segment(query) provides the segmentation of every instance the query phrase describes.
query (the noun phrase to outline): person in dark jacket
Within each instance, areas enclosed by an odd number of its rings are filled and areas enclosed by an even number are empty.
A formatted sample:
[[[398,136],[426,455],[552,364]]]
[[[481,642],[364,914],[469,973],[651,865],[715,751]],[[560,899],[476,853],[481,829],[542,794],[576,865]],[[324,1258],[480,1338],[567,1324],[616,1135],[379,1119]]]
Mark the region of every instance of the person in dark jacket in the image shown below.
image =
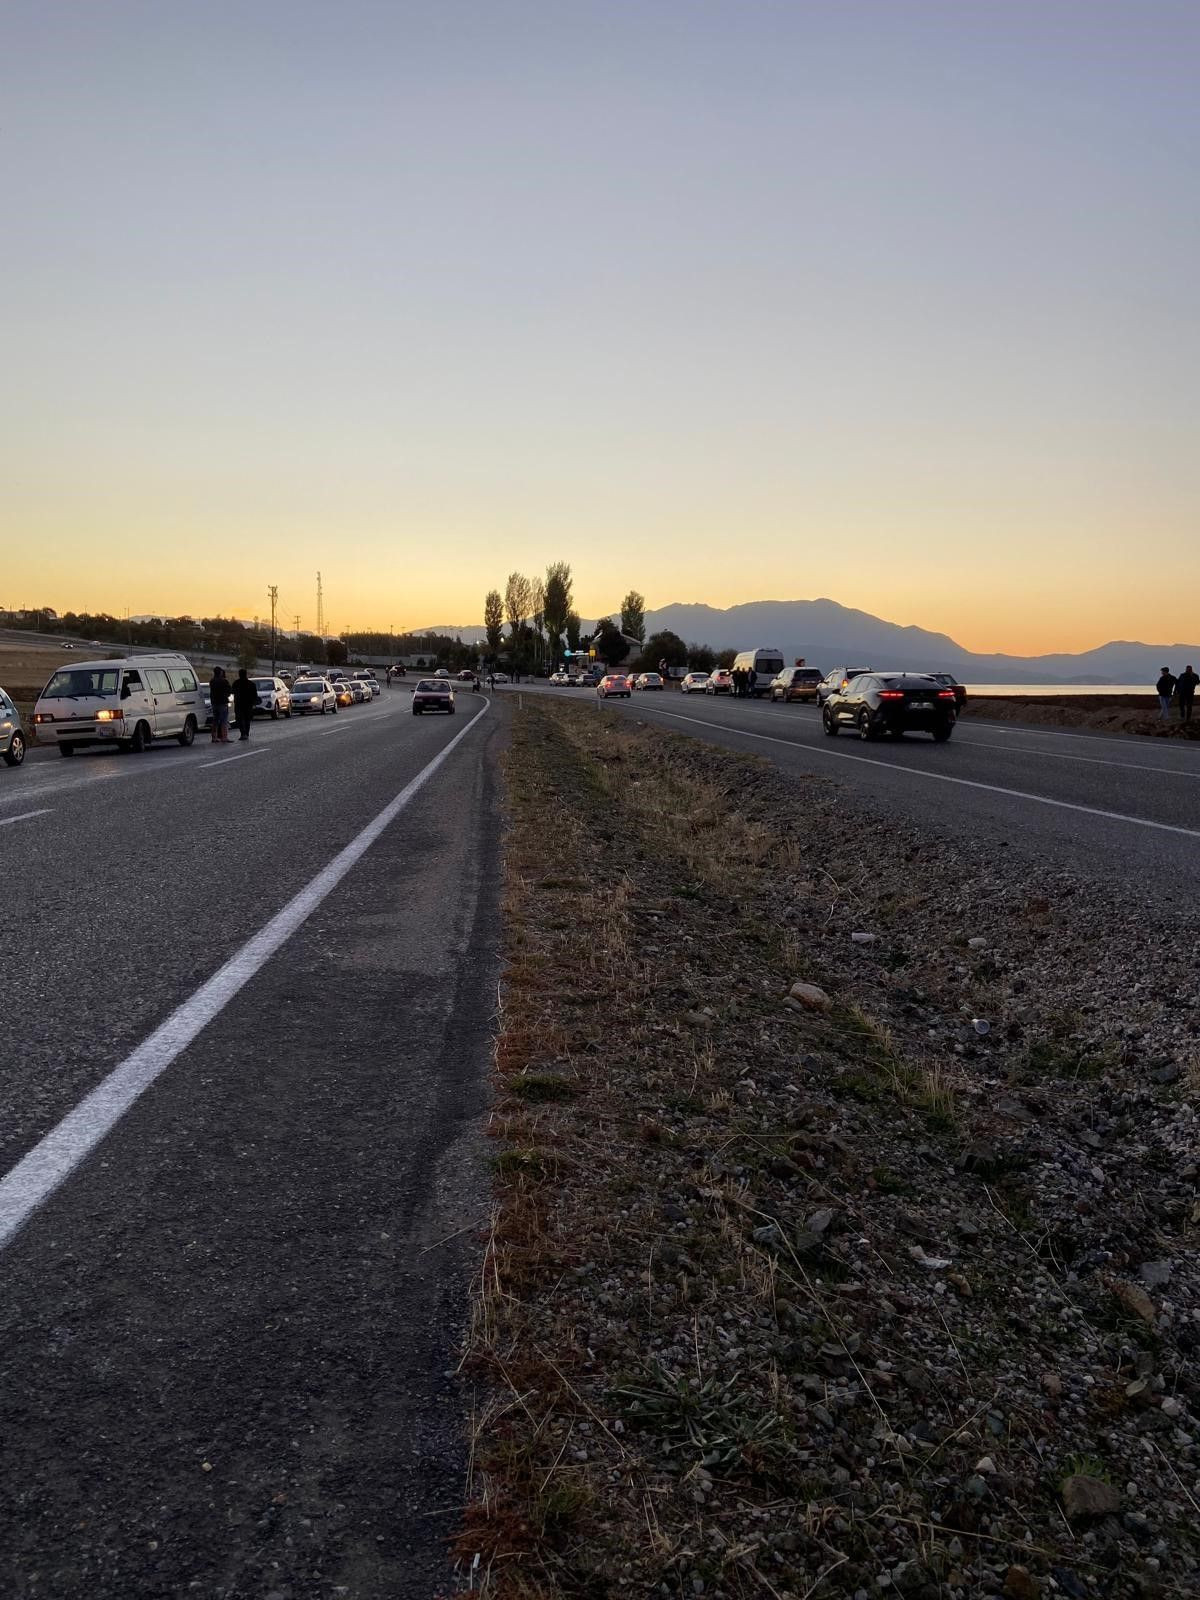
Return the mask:
[[[248,677],[247,669],[243,667],[239,671],[238,677],[232,688],[235,716],[241,742],[248,740],[250,735],[250,726],[254,709],[258,704],[260,698],[256,686]]]
[[[228,742],[229,713],[232,688],[223,670],[219,665],[213,668],[209,689],[212,714],[212,742]]]
[[[1191,664],[1188,664],[1177,680],[1175,686],[1181,722],[1191,722],[1192,714],[1197,685],[1200,684],[1200,678],[1194,670]]]
[[[1171,673],[1169,667],[1164,666],[1156,685],[1156,692],[1159,698],[1161,720],[1165,722],[1169,721],[1169,713],[1171,700],[1176,687],[1176,679]]]

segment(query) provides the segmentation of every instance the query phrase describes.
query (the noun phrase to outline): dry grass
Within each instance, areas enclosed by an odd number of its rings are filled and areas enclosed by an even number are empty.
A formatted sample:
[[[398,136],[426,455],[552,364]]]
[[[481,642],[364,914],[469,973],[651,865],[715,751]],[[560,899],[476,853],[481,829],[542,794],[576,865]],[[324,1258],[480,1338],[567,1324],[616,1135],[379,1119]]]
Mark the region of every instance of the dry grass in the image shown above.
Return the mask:
[[[808,1321],[840,1349],[854,1338],[830,1287],[842,1274],[835,1250],[802,1259],[787,1242],[793,1225],[779,1211],[822,1202],[808,1135],[786,1127],[762,1127],[743,1102],[748,1076],[769,1066],[791,1073],[803,1038],[819,1039],[917,1119],[953,1121],[953,1085],[938,1064],[907,1064],[886,1029],[852,1007],[828,1018],[801,1018],[779,1006],[790,980],[806,972],[803,947],[755,915],[755,885],[762,872],[796,871],[803,859],[794,840],[738,812],[738,784],[756,782],[762,764],[729,756],[715,779],[686,761],[689,740],[632,740],[629,726],[578,708],[531,704],[517,717],[506,769],[510,801],[505,916],[507,958],[492,1117],[498,1202],[477,1283],[465,1364],[480,1386],[472,1440],[472,1501],[456,1550],[472,1587],[502,1600],[683,1584],[684,1573],[708,1573],[729,1595],[775,1594],[779,1558],[742,1537],[730,1507],[776,1506],[804,1532],[792,1579],[811,1593],[842,1556],[824,1537],[817,1480],[807,1481],[796,1442],[805,1404],[772,1361],[730,1371],[725,1354],[727,1306],[748,1305],[779,1333]],[[697,1164],[712,1175],[700,1187],[705,1224],[680,1234],[659,1216],[663,1186],[683,1185]],[[653,1353],[666,1339],[686,1340],[695,1379],[682,1382]],[[817,880],[815,898],[853,891]]]

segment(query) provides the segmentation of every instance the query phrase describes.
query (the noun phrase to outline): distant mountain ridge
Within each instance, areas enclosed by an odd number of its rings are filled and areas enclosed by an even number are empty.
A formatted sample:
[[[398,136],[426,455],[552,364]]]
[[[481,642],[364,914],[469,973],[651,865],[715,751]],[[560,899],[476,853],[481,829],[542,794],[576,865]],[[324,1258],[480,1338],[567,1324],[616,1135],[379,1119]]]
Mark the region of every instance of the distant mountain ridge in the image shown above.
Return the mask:
[[[1148,644],[1136,641],[1112,641],[1084,652],[1026,656],[971,652],[944,634],[909,625],[899,625],[826,598],[808,600],[750,602],[724,609],[702,604],[675,603],[646,613],[646,635],[670,629],[689,643],[706,644],[717,650],[778,646],[788,663],[801,655],[810,664],[827,670],[841,664],[870,665],[881,668],[942,670],[973,683],[1145,684],[1150,688],[1165,663],[1177,673],[1189,662],[1200,669],[1200,643]],[[428,630],[461,636],[465,642],[476,642],[485,636],[482,627],[446,627]]]

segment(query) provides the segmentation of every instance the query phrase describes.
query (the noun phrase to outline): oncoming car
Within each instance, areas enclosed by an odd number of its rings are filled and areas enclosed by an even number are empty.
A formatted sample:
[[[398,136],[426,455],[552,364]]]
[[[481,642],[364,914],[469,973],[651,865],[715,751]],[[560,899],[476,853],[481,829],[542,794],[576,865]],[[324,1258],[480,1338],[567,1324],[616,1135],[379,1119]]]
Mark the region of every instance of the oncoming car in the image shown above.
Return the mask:
[[[107,745],[129,752],[146,751],[155,739],[174,738],[184,747],[191,746],[205,711],[194,669],[183,655],[166,653],[75,664],[57,669],[37,700],[33,720],[39,743],[57,745],[61,755],[70,756],[87,745]]]
[[[421,679],[416,685],[413,694],[412,710],[414,715],[420,715],[427,711],[441,711],[454,715],[455,707],[455,695],[451,683],[446,679]]]
[[[825,734],[833,738],[844,727],[853,727],[864,741],[886,734],[899,738],[909,731],[929,732],[936,742],[944,742],[952,736],[956,718],[955,692],[925,674],[867,672],[857,674],[847,682],[845,689],[829,696],[822,709],[822,723]]]
[[[337,707],[347,707],[355,704],[355,695],[349,681],[344,678],[340,678],[331,684],[336,700]]]
[[[620,697],[631,698],[630,678],[618,673],[605,674],[596,687],[597,696],[601,698]]]

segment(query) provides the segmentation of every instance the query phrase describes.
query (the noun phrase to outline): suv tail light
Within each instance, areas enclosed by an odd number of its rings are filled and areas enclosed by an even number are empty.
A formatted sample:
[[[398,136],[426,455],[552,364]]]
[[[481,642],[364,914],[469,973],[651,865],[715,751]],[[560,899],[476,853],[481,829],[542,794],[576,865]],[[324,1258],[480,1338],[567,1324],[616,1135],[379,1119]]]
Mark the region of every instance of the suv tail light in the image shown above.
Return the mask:
[[[879,699],[889,701],[900,701],[904,700],[905,696],[903,691],[889,690],[880,691]]]
[[[956,699],[955,691],[951,689],[943,689],[938,691],[937,698],[942,699]]]

